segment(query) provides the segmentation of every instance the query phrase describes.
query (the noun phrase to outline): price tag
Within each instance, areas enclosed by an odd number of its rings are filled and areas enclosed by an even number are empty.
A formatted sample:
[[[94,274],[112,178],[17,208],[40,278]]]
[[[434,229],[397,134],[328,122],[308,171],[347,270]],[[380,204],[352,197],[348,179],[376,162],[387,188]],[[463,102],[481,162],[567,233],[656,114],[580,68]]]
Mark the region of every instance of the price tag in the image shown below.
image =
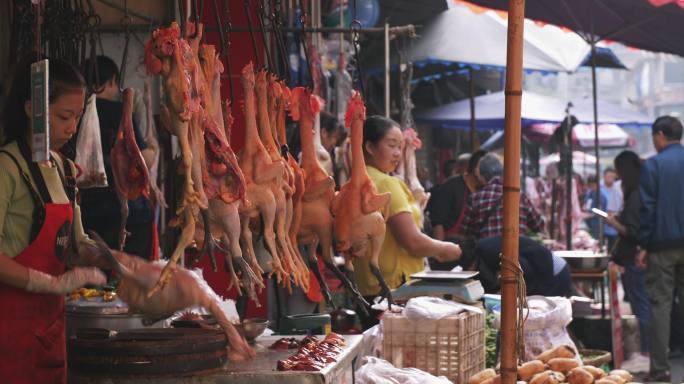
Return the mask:
[[[31,124],[32,132],[32,160],[35,162],[45,161],[49,159],[49,63],[47,59],[31,64],[31,92],[32,114]]]

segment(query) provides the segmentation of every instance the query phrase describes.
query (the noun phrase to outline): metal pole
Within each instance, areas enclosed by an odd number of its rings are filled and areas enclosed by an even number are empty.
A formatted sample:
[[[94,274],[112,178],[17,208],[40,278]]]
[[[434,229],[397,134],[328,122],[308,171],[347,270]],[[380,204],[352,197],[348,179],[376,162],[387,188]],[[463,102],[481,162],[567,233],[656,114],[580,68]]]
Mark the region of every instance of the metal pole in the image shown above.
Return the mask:
[[[594,136],[595,153],[596,161],[595,168],[598,187],[598,192],[597,196],[599,208],[601,208],[600,205],[600,161],[599,132],[598,116],[597,95],[596,64],[596,41],[592,39],[591,50],[592,57],[591,61],[592,83],[593,112],[594,130],[595,138]],[[599,247],[603,249],[605,237],[603,223],[602,221],[599,226]]]
[[[390,118],[390,50],[389,27],[389,23],[385,22],[384,27],[384,77],[385,81],[384,88],[384,109],[385,117]]]
[[[573,173],[573,158],[572,135],[573,128],[571,125],[571,120],[570,109],[572,105],[569,101],[566,110],[566,131],[563,132],[564,138],[564,144],[562,149],[566,154],[565,163],[560,165],[565,168],[566,188],[565,198],[566,208],[565,222],[566,236],[566,250],[572,250],[572,201],[571,196]]]
[[[468,67],[469,83],[469,93],[470,115],[470,143],[471,153],[479,150],[479,142],[476,131],[476,121],[475,94],[475,90],[473,70],[471,67]]]
[[[339,8],[339,26],[340,28],[344,27],[344,10],[342,2],[340,1],[338,6]],[[339,49],[340,55],[341,55],[343,51],[344,41],[344,35],[343,33],[339,33]]]
[[[284,27],[279,30],[286,32],[300,33],[302,30],[306,33],[334,33],[351,34],[352,32],[349,27],[342,28],[338,27],[307,27],[302,29],[301,27]],[[410,25],[389,27],[390,38],[400,35],[415,35],[417,29],[421,25]],[[242,26],[231,28],[231,32],[241,33],[252,32],[266,33],[273,32],[273,28],[269,26],[265,28]],[[103,24],[97,31],[101,33],[120,33],[124,30],[119,24]],[[354,32],[358,31],[361,34],[385,34],[385,27],[373,27],[371,28],[355,28]],[[131,24],[129,27],[131,31],[148,33],[151,28],[150,24]],[[218,25],[205,25],[203,29],[206,32],[219,32]],[[152,27],[160,27],[154,25]]]
[[[517,314],[518,278],[523,279],[512,266],[518,266],[519,246],[520,160],[521,132],[522,68],[524,17],[525,0],[509,0],[509,9],[507,51],[507,63],[505,93],[505,133],[503,201],[504,218],[503,223],[501,283],[502,295],[502,320],[501,333],[502,337],[501,364],[501,384],[514,384],[517,380],[517,357],[518,331]]]

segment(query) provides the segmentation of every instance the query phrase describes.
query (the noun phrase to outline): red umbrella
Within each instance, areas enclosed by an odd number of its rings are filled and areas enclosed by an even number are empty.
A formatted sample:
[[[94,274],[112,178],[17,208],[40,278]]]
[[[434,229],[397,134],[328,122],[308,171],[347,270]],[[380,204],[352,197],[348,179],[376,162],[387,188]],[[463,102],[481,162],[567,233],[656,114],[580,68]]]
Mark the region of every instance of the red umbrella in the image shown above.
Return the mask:
[[[649,2],[657,7],[672,3],[679,5],[683,10],[684,8],[684,0],[648,0]]]

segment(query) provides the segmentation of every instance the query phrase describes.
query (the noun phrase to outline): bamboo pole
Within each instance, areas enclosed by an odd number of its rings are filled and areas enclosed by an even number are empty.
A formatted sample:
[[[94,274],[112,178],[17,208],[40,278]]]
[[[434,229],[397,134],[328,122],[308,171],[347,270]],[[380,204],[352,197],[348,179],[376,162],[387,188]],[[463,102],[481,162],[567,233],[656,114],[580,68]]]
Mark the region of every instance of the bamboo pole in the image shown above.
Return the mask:
[[[525,0],[509,0],[509,9],[507,49],[507,60],[505,94],[505,137],[504,164],[503,233],[501,286],[502,290],[502,319],[501,380],[502,384],[514,384],[517,380],[517,280],[516,272],[505,264],[518,266],[519,240],[520,162],[521,130],[522,69],[524,20],[524,10]]]

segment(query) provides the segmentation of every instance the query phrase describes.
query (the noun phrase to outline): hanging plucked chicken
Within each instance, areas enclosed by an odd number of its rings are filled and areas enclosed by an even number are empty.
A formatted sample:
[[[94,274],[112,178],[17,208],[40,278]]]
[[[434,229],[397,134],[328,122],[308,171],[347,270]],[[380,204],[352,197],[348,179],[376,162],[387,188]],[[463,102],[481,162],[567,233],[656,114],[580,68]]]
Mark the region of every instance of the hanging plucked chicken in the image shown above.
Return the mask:
[[[345,119],[346,124],[351,130],[352,168],[350,181],[343,185],[333,201],[333,212],[335,216],[334,227],[334,232],[337,243],[337,250],[345,255],[347,273],[351,281],[354,281],[354,270],[352,262],[353,258],[360,257],[369,258],[370,270],[377,279],[382,289],[381,296],[387,297],[391,305],[391,295],[390,290],[381,273],[378,262],[386,228],[385,218],[389,209],[390,193],[379,194],[368,174],[366,169],[362,147],[363,141],[363,127],[366,110],[359,93],[354,91],[348,103]]]
[[[113,147],[110,154],[116,193],[119,197],[121,209],[121,220],[118,250],[123,250],[126,239],[126,224],[128,216],[128,200],[137,200],[142,194],[149,202],[150,196],[150,181],[147,167],[135,138],[132,119],[135,91],[131,88],[127,88],[123,94],[123,108],[122,117]]]
[[[193,180],[193,156],[190,138],[190,123],[194,114],[199,106],[199,102],[193,94],[191,85],[194,61],[192,59],[192,51],[187,41],[180,38],[180,27],[174,21],[169,28],[155,30],[145,49],[145,63],[149,73],[161,75],[166,98],[160,104],[160,119],[169,132],[178,138],[181,152],[181,172],[184,176],[184,180],[181,201],[176,212],[178,216],[174,221],[181,226],[181,235],[166,267],[160,276],[160,280],[148,294],[152,295],[163,287],[171,277],[174,268],[187,247],[192,243],[195,233],[195,225],[200,208],[207,208],[200,199],[200,194]]]
[[[250,260],[256,258],[252,240],[252,231],[249,224],[252,219],[261,219],[264,240],[266,247],[272,258],[270,264],[278,282],[284,281],[288,285],[290,277],[284,268],[276,243],[274,227],[276,212],[276,202],[271,189],[271,183],[283,174],[283,164],[279,162],[273,162],[268,152],[261,141],[257,125],[257,104],[255,92],[255,77],[253,66],[250,62],[242,70],[241,82],[243,87],[245,124],[245,145],[239,157],[239,163],[245,177],[247,198],[252,204],[248,206],[244,205],[240,208],[243,248]]]

